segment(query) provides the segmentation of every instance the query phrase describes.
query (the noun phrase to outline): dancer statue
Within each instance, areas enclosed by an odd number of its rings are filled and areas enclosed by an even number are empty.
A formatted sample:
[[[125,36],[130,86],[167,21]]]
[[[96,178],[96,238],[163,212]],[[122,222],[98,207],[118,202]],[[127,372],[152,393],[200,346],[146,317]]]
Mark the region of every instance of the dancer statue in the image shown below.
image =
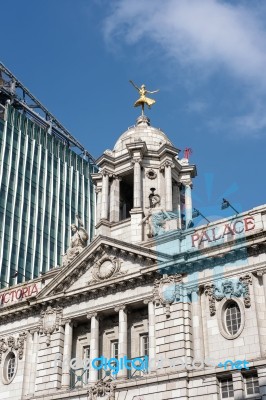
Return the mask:
[[[147,92],[151,94],[159,92],[159,90],[151,91],[149,91],[147,90],[145,85],[143,83],[140,88],[134,84],[134,83],[131,79],[129,82],[134,86],[136,90],[138,90],[140,97],[134,104],[134,107],[142,106],[142,115],[144,115],[144,106],[145,104],[150,108],[156,101],[147,97],[146,96]]]

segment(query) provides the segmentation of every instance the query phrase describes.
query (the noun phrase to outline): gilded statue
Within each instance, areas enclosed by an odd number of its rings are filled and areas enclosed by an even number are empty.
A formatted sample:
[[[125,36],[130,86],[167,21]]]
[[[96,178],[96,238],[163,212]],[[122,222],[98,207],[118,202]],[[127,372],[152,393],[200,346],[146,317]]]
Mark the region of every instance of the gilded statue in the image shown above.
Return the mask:
[[[63,255],[62,264],[64,266],[68,265],[82,250],[86,247],[88,239],[88,234],[86,230],[84,229],[84,225],[82,221],[77,214],[76,216],[78,223],[79,224],[72,224],[71,227],[72,233],[73,233],[70,241],[70,245],[65,254]]]
[[[128,81],[133,85],[136,90],[138,90],[140,97],[134,104],[134,107],[142,106],[142,115],[144,115],[144,107],[145,103],[149,109],[156,101],[147,97],[146,96],[147,93],[151,94],[159,92],[159,90],[151,91],[147,90],[145,85],[143,83],[140,88],[137,86],[135,84],[132,80]]]

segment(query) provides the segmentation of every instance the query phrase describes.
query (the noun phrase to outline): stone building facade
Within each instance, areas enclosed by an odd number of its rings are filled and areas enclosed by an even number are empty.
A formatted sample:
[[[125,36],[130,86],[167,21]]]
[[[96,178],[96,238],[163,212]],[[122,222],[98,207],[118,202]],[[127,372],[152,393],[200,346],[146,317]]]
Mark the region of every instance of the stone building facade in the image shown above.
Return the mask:
[[[161,130],[151,127],[148,119],[143,116],[117,140],[113,150],[106,150],[97,162],[101,172],[93,175],[97,197],[97,215],[96,234],[93,241],[61,268],[52,269],[40,278],[0,291],[0,399],[27,400],[77,399],[135,400],[200,399],[204,400],[233,399],[266,399],[266,269],[265,244],[266,205],[233,216],[191,229],[192,211],[191,188],[197,169],[185,159],[178,159],[178,151]]]

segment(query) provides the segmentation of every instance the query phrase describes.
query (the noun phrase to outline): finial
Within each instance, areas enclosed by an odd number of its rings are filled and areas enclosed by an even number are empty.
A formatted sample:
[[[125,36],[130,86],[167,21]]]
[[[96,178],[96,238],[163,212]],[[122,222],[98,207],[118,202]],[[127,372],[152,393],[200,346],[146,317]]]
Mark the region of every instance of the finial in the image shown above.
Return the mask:
[[[132,80],[128,81],[133,85],[136,90],[138,90],[140,97],[135,103],[134,106],[135,107],[141,106],[142,108],[142,116],[144,116],[144,107],[145,103],[148,107],[150,109],[153,104],[155,104],[156,101],[147,97],[146,98],[146,93],[150,93],[151,94],[159,92],[159,90],[151,91],[147,90],[145,85],[143,83],[140,88],[137,86],[135,84]]]

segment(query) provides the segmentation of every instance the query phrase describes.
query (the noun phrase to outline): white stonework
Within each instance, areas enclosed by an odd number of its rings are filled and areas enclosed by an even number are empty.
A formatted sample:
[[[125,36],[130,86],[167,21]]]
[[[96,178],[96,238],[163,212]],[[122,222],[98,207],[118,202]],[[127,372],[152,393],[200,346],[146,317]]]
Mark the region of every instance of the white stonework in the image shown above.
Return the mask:
[[[88,400],[153,400],[188,399],[217,400],[223,398],[222,386],[225,378],[233,392],[231,399],[266,399],[266,206],[261,206],[240,214],[192,229],[184,229],[192,216],[191,183],[196,174],[195,166],[177,160],[178,151],[160,130],[150,127],[148,119],[141,117],[136,126],[131,128],[119,138],[113,150],[104,152],[98,161],[100,172],[93,175],[97,196],[97,229],[95,239],[66,266],[52,270],[41,278],[1,291],[0,332],[0,400],[53,400],[57,399]],[[101,357],[132,358],[149,356],[149,370],[140,371],[123,369],[111,376],[103,370],[98,371],[91,365],[84,370],[85,359]],[[152,195],[159,195],[162,212],[170,215],[164,220],[152,220],[148,213],[152,208]],[[227,360],[247,360],[250,370],[226,368],[217,365]],[[250,377],[259,384],[259,392],[248,396],[247,389]],[[231,308],[239,311],[236,327],[226,320]],[[148,238],[146,224],[141,222],[148,216],[156,226]],[[181,207],[182,187],[187,208]],[[75,357],[77,370],[74,377],[72,361]]]

